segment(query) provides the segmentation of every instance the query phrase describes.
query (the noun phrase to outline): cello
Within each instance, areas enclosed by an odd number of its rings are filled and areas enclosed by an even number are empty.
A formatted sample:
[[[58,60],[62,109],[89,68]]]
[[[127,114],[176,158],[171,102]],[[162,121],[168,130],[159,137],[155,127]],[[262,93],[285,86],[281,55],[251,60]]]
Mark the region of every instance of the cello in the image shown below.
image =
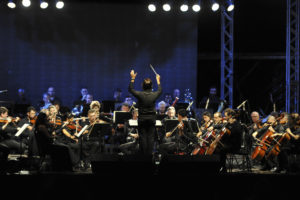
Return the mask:
[[[268,129],[266,132],[260,139],[256,139],[259,143],[252,153],[251,158],[252,160],[256,159],[260,160],[264,157],[266,153],[269,149],[270,148],[272,143],[274,140],[274,138],[272,136],[274,132],[271,130],[269,128],[273,126],[273,125],[277,120],[281,120],[283,117],[283,115],[280,116],[280,117],[275,120],[275,121],[270,124],[269,123]]]

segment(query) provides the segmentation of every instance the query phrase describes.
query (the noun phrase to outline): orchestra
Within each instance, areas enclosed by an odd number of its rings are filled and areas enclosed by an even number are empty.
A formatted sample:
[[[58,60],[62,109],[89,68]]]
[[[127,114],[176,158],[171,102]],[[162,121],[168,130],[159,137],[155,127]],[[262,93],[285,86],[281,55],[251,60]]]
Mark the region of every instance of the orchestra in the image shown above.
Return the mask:
[[[61,104],[53,99],[58,99],[54,94],[53,86],[44,95],[44,103],[35,107],[31,105],[27,109],[27,113],[21,120],[15,112],[15,117],[9,116],[10,111],[4,107],[0,107],[0,147],[3,154],[21,153],[30,156],[40,155],[41,152],[47,153],[54,145],[67,148],[74,168],[87,169],[91,167],[91,160],[94,155],[111,153],[121,155],[149,154],[201,156],[220,155],[221,165],[221,171],[226,173],[226,158],[228,154],[236,154],[245,143],[250,149],[249,156],[253,163],[259,163],[261,170],[277,173],[288,172],[292,169],[289,160],[289,155],[300,153],[300,117],[299,113],[271,112],[263,123],[259,112],[253,110],[248,117],[252,121],[246,125],[240,116],[240,109],[223,108],[214,110],[208,109],[201,113],[201,118],[197,118],[191,111],[193,102],[186,102],[187,108],[177,107],[178,96],[172,101],[163,101],[155,102],[162,92],[159,74],[156,78],[160,90],[152,92],[152,81],[145,78],[144,83],[145,90],[141,92],[132,89],[136,73],[131,71],[131,79],[129,90],[138,101],[131,104],[125,101],[115,108],[122,112],[128,113],[131,117],[122,122],[114,122],[114,109],[109,113],[104,113],[101,101],[93,100],[92,95],[88,94],[87,89],[81,92],[80,103],[76,103],[75,107],[66,111],[60,110]],[[75,112],[78,106],[82,106],[81,112]],[[161,126],[153,125],[155,120],[160,122]],[[148,127],[151,132],[144,130],[144,126]],[[110,151],[106,150],[108,146],[112,147]],[[154,98],[149,101],[151,94]]]

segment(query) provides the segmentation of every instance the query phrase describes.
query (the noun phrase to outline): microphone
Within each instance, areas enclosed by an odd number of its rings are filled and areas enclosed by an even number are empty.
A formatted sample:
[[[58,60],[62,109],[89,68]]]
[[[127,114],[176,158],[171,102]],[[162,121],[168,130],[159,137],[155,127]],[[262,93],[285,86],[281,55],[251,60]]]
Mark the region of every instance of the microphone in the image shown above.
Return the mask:
[[[247,101],[246,99],[245,101],[240,104],[237,108],[237,109],[241,109],[239,108],[244,105]]]
[[[9,91],[8,90],[1,90],[0,93],[4,93]]]

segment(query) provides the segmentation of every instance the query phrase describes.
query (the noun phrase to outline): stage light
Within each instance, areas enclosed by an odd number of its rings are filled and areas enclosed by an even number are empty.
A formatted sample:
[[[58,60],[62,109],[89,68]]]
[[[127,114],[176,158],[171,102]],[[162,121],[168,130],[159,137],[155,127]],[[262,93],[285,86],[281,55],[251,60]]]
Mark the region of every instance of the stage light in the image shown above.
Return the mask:
[[[230,12],[234,9],[234,5],[232,0],[227,0],[227,11]]]
[[[214,12],[218,10],[219,9],[219,5],[215,0],[211,0],[212,7],[211,5],[211,7]]]
[[[12,1],[14,0],[9,0],[7,4],[8,7],[12,9],[16,8],[16,4]]]
[[[151,12],[155,12],[156,10],[156,6],[153,4],[149,4],[148,6],[148,10]]]
[[[29,7],[31,5],[31,1],[29,0],[22,0],[22,5],[25,7]]]
[[[64,2],[59,0],[59,1],[56,2],[56,8],[61,9],[64,7]]]
[[[185,3],[181,5],[180,8],[181,11],[184,12],[188,11],[188,5]]]
[[[48,7],[48,3],[46,1],[42,0],[40,0],[40,8],[45,9]]]
[[[169,3],[165,3],[164,5],[163,3],[163,10],[167,12],[171,10],[171,5]]]
[[[195,3],[192,7],[192,10],[195,12],[199,12],[201,10],[200,1],[200,0],[197,2],[199,3]]]

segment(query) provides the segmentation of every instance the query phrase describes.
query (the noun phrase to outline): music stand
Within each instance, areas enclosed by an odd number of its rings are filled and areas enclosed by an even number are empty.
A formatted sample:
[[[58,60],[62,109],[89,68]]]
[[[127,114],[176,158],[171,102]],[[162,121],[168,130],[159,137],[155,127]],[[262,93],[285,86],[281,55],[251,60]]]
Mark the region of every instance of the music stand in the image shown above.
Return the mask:
[[[90,132],[89,137],[90,138],[100,138],[104,136],[104,135],[108,135],[109,134],[108,132],[110,128],[111,127],[109,123],[97,123],[93,125]]]
[[[171,131],[178,125],[179,121],[177,120],[171,119],[167,119],[167,121],[166,119],[164,123],[165,131],[165,132],[169,132]]]
[[[128,121],[128,120],[132,118],[132,113],[128,112],[120,111],[114,111],[113,119],[113,123],[118,124],[123,124]]]
[[[168,116],[166,114],[160,115],[162,114],[157,114],[156,117],[156,119],[161,121],[162,120]]]
[[[102,107],[102,111],[105,113],[112,113],[115,109],[115,101],[107,100],[103,100],[105,101],[102,101],[103,106]]]

